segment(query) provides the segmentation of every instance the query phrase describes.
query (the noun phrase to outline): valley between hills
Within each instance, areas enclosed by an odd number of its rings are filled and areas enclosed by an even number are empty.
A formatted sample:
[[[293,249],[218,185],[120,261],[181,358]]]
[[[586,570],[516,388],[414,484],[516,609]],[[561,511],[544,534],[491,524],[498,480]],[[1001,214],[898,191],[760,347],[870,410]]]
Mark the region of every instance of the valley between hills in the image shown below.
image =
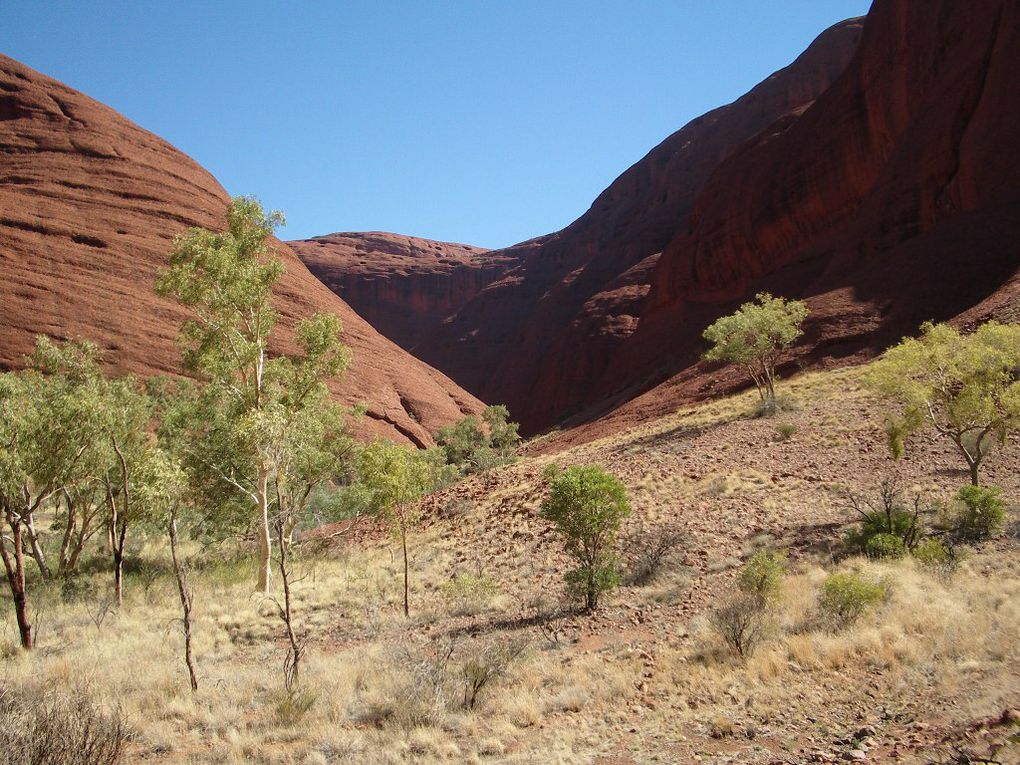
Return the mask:
[[[381,232],[340,232],[283,242],[254,201],[235,198],[184,152],[86,95],[0,53],[0,490],[6,582],[0,601],[0,763],[585,763],[619,765],[646,763],[1020,763],[1020,28],[1020,5],[1012,0],[876,0],[869,14],[825,29],[801,55],[740,98],[684,125],[620,175],[581,217],[561,230],[497,250]],[[785,339],[745,331],[741,343],[773,343],[755,356],[711,352],[711,326],[771,305],[791,327]],[[224,252],[238,270],[202,293]],[[243,351],[260,315],[271,329]],[[222,334],[223,316],[240,316],[237,335]],[[584,518],[558,515],[557,497]]]

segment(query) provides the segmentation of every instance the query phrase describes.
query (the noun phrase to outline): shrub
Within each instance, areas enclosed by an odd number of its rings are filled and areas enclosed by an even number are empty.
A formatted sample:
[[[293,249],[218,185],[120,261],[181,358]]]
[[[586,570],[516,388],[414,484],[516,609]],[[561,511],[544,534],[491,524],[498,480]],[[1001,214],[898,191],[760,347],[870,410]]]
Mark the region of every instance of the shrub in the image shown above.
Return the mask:
[[[829,576],[822,585],[818,600],[821,611],[839,626],[845,626],[851,624],[870,608],[883,600],[886,596],[886,590],[884,586],[866,581],[856,574],[848,573],[837,573]]]
[[[1006,514],[1006,506],[1001,496],[1001,489],[997,487],[971,485],[962,487],[957,494],[958,508],[954,521],[954,529],[961,538],[974,540],[986,539],[998,534],[1004,525]]]
[[[642,526],[625,538],[622,545],[627,563],[626,583],[635,586],[643,586],[651,583],[656,579],[673,552],[682,544],[684,537],[682,533],[670,527],[663,527],[647,530]]]
[[[727,646],[743,659],[749,658],[767,635],[771,622],[764,602],[756,595],[741,593],[728,599],[712,614],[711,625]]]
[[[518,424],[509,421],[509,412],[504,405],[487,406],[482,414],[482,421],[473,416],[467,416],[453,425],[443,428],[435,434],[436,441],[442,449],[447,463],[466,473],[481,472],[511,462],[513,458],[513,452],[521,439],[518,433]]]
[[[914,494],[909,503],[904,497],[904,493],[897,480],[883,480],[877,496],[872,497],[847,491],[847,502],[858,517],[860,525],[848,533],[846,540],[849,545],[871,556],[868,546],[870,540],[877,535],[891,535],[899,538],[905,551],[912,549],[922,537],[924,528],[921,518],[922,513],[931,510],[922,494]],[[876,550],[881,548],[882,542],[878,542]],[[884,542],[888,550],[891,543]]]
[[[737,579],[738,586],[742,592],[765,603],[775,601],[781,592],[786,566],[786,557],[784,553],[760,551],[751,557],[738,574]]]
[[[780,440],[783,441],[789,440],[793,436],[797,429],[795,425],[788,423],[782,423],[776,427],[776,432]]]
[[[484,575],[460,574],[447,582],[441,587],[444,593],[451,603],[454,615],[472,615],[482,612],[498,591],[498,587],[495,581]]]
[[[882,532],[875,534],[868,539],[865,545],[865,551],[868,557],[873,559],[890,558],[901,558],[906,554],[907,550],[902,538],[896,535]]]
[[[526,644],[522,642],[494,643],[484,648],[461,664],[460,674],[463,685],[463,708],[474,709],[482,691],[504,675],[512,664],[519,658],[526,648]]]
[[[947,573],[953,572],[958,566],[960,562],[960,554],[955,548],[936,538],[927,538],[917,545],[912,552],[913,557],[925,568],[938,570]]]
[[[751,411],[751,416],[758,419],[765,418],[770,418],[784,412],[793,412],[800,409],[800,404],[797,399],[787,394],[779,394],[774,398],[767,398],[756,401]]]
[[[114,765],[122,760],[129,733],[119,708],[103,708],[89,695],[81,690],[61,695],[45,695],[39,698],[0,691],[0,760],[15,765]]]
[[[552,477],[549,494],[540,506],[543,517],[554,523],[564,538],[565,549],[577,562],[577,567],[567,574],[567,584],[584,598],[586,610],[591,611],[597,607],[599,595],[617,585],[619,580],[615,547],[616,537],[623,519],[631,513],[624,485],[616,478],[598,466],[572,466]]]
[[[275,708],[277,719],[283,725],[292,727],[298,724],[313,707],[318,698],[318,694],[308,689],[293,689],[284,693],[276,703]]]

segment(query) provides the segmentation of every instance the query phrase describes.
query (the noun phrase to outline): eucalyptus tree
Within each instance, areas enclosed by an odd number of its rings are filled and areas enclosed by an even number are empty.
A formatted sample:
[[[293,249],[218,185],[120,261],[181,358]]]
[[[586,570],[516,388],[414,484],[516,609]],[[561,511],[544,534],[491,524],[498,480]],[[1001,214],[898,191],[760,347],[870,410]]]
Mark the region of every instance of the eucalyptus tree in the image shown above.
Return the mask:
[[[441,483],[446,473],[441,463],[441,451],[421,451],[384,441],[376,441],[364,448],[360,456],[359,468],[360,480],[368,492],[370,507],[388,523],[393,533],[400,541],[403,560],[403,608],[405,616],[409,616],[409,561],[407,544],[408,534],[421,521],[421,508],[416,501]]]
[[[801,326],[809,312],[803,301],[789,300],[766,293],[758,293],[755,302],[746,302],[734,313],[720,318],[704,330],[703,337],[713,345],[703,356],[708,361],[725,361],[742,365],[755,384],[760,398],[769,408],[774,409],[776,402],[775,382],[777,365],[783,354],[802,333]]]
[[[271,242],[274,229],[284,221],[281,213],[266,213],[255,199],[241,197],[233,199],[227,211],[227,229],[221,233],[195,228],[174,242],[169,267],[159,276],[157,291],[178,301],[193,313],[182,329],[184,366],[205,383],[196,406],[202,416],[195,420],[193,447],[188,458],[196,481],[207,500],[220,510],[220,518],[253,520],[258,544],[258,590],[269,592],[272,574],[272,519],[285,490],[281,482],[305,411],[324,403],[324,382],[344,372],[350,364],[350,352],[340,341],[340,321],[333,315],[316,315],[300,323],[296,336],[301,353],[291,358],[271,355],[269,345],[278,316],[271,303],[273,286],[285,269]]]
[[[887,422],[889,445],[894,457],[902,456],[906,439],[916,431],[927,428],[953,444],[967,465],[972,485],[978,486],[980,468],[995,443],[1004,443],[1012,433],[1020,432],[1020,325],[989,322],[970,334],[962,334],[950,325],[925,323],[918,338],[907,338],[885,352],[869,371],[866,380],[890,402],[892,411]]]

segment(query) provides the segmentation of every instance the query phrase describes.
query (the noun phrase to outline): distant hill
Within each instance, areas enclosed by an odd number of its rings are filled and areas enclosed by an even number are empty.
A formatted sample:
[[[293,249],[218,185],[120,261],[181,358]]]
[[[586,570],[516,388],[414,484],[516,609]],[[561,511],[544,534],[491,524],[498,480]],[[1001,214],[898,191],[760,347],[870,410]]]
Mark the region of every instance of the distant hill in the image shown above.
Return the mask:
[[[186,312],[152,292],[156,272],[166,261],[173,237],[192,226],[222,227],[228,196],[216,180],[189,157],[100,103],[9,58],[0,55],[0,368],[17,368],[40,332],[63,338],[91,338],[104,349],[111,369],[145,374],[178,372],[180,353],[175,337]],[[318,311],[333,312],[343,320],[345,341],[354,349],[354,366],[337,391],[345,401],[368,403],[368,414],[355,426],[363,436],[384,436],[425,446],[438,428],[480,408],[480,402],[442,374],[420,362],[383,337],[310,274],[284,244],[279,244],[288,269],[280,281],[277,305],[282,317],[280,350],[287,348],[296,321]]]

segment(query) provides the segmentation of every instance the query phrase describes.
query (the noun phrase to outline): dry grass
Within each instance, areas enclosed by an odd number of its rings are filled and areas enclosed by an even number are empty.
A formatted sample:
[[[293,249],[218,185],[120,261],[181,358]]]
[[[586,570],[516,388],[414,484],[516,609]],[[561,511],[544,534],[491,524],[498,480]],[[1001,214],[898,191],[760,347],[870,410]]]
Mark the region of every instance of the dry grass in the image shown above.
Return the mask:
[[[296,557],[294,593],[298,632],[308,640],[300,692],[283,693],[284,636],[272,603],[250,593],[251,566],[227,560],[195,572],[197,657],[201,689],[191,696],[182,664],[172,581],[166,576],[129,578],[126,607],[99,620],[106,578],[95,579],[99,596],[68,603],[54,590],[37,593],[39,649],[29,656],[19,652],[8,602],[0,626],[0,685],[24,689],[89,687],[103,700],[120,704],[134,733],[133,755],[155,763],[483,763],[553,763],[685,761],[712,753],[754,763],[758,745],[782,762],[804,762],[800,747],[830,741],[860,721],[880,715],[892,729],[938,711],[945,723],[960,724],[1020,705],[1020,672],[1015,639],[1020,632],[1020,558],[1014,541],[988,542],[950,578],[934,576],[906,561],[885,565],[857,559],[833,563],[841,524],[849,518],[836,485],[852,481],[869,487],[892,468],[881,449],[880,415],[859,383],[860,368],[797,377],[782,385],[801,405],[782,419],[797,426],[793,439],[777,440],[774,420],[749,420],[754,392],[680,410],[671,417],[551,456],[535,457],[470,479],[429,500],[435,512],[411,541],[411,620],[401,615],[400,558],[391,539],[370,534],[318,556]],[[566,611],[560,582],[567,563],[558,540],[539,515],[542,467],[550,462],[606,464],[626,482],[635,512],[623,534],[675,531],[682,540],[650,583],[618,589],[594,618]],[[725,650],[711,631],[709,615],[743,560],[760,548],[791,547],[791,570],[767,641],[744,663]],[[888,600],[848,629],[835,631],[817,617],[818,585],[835,566],[890,582]],[[481,691],[474,709],[463,708],[463,666],[494,644],[525,641],[529,648]],[[924,444],[901,467],[906,482],[944,493],[959,483],[947,451]],[[1008,497],[1017,496],[1015,443],[994,457]],[[159,539],[133,552],[152,561],[166,557]],[[455,518],[442,518],[439,511],[455,499],[463,509]]]

